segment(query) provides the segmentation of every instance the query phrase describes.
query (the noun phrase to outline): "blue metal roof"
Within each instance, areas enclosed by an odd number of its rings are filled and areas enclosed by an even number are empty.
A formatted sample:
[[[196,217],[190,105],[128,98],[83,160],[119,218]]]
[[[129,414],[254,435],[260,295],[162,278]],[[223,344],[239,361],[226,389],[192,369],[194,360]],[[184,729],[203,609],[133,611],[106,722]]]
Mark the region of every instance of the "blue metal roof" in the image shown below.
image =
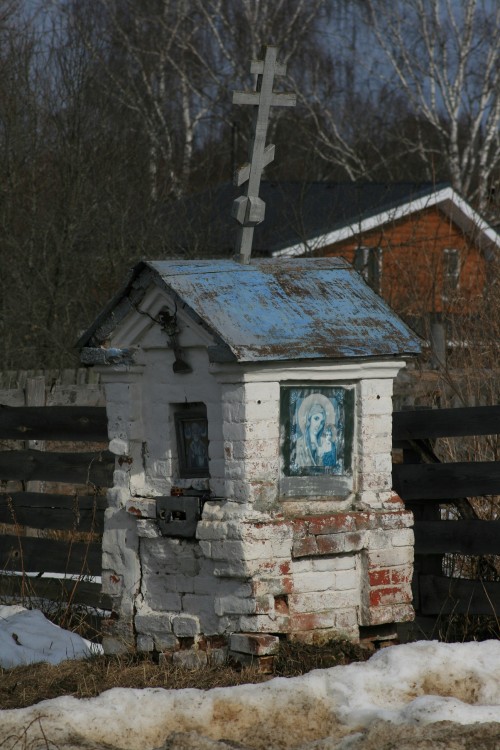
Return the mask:
[[[212,361],[238,361],[243,362],[387,357],[419,353],[420,349],[419,339],[387,305],[346,261],[338,258],[304,259],[259,260],[243,266],[231,260],[157,261],[142,262],[135,268],[129,283],[112,301],[78,343],[82,346],[98,344],[131,308],[125,301],[134,297],[136,306],[140,278],[144,276],[161,287],[175,300],[176,304],[213,335],[217,343],[209,350]]]

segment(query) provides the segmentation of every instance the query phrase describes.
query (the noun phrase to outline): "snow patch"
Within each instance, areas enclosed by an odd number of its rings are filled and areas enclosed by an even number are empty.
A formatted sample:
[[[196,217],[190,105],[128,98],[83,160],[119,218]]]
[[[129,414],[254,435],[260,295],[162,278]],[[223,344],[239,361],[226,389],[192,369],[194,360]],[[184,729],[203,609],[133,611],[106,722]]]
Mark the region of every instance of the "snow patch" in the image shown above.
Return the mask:
[[[18,605],[0,606],[0,667],[9,668],[41,662],[57,664],[65,660],[86,658],[97,652],[100,647],[93,644],[76,634],[62,629],[51,622],[38,610],[28,610]]]
[[[365,737],[377,732],[401,734],[407,738],[401,747],[411,747],[411,732],[432,734],[438,722],[452,722],[454,736],[478,731],[478,725],[484,724],[486,732],[500,735],[500,644],[497,640],[479,643],[445,644],[424,641],[382,649],[366,662],[315,671],[298,678],[275,678],[266,683],[208,690],[112,689],[93,699],[81,700],[67,696],[43,702],[25,709],[0,711],[0,740],[20,737],[28,748],[49,741],[62,750],[73,750],[104,745],[111,750],[153,750],[169,742],[168,747],[195,747],[199,736],[199,748],[213,748],[213,741],[221,741],[221,750],[231,742],[259,750],[273,750],[325,748],[361,748]],[[42,614],[17,607],[0,607],[0,659],[4,666],[43,660],[53,662],[90,655],[89,645],[75,634],[67,633],[46,620]],[[187,744],[188,734],[195,744]]]

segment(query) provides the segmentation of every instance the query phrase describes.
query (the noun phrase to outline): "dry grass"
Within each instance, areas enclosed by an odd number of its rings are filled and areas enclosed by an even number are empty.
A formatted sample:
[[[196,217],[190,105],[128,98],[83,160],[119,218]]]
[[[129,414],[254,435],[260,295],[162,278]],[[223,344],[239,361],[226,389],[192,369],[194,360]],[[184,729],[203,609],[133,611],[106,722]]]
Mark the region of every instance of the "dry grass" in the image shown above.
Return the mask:
[[[264,675],[251,668],[238,669],[235,665],[212,666],[197,670],[184,669],[167,662],[157,663],[148,657],[127,656],[113,657],[99,656],[80,661],[67,661],[55,666],[43,663],[9,669],[0,669],[0,709],[20,708],[63,695],[68,695],[80,698],[91,698],[106,690],[117,687],[130,688],[159,688],[171,689],[194,688],[205,690],[216,687],[224,687],[248,683],[258,683],[266,681],[275,676],[296,676],[317,668],[324,668],[366,659],[369,653],[347,641],[338,640],[319,646],[290,643],[283,643],[280,653],[276,660],[273,673]]]

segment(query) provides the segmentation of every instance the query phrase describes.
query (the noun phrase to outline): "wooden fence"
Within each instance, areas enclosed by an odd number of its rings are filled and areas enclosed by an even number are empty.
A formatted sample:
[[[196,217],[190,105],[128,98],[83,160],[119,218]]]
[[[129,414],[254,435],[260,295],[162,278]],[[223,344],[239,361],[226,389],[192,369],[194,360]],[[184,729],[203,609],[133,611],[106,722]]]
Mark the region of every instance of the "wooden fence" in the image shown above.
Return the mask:
[[[51,406],[22,406],[28,399],[18,395],[6,403],[0,392],[0,596],[37,596],[108,608],[110,603],[100,592],[100,585],[87,579],[101,574],[101,539],[105,504],[104,489],[111,485],[115,457],[106,450],[107,436],[106,413],[102,406],[60,406],[76,400],[75,389],[80,383],[93,400],[102,397],[97,384],[84,384],[82,375],[66,385],[34,373],[16,392],[26,394],[39,392],[38,400]],[[471,497],[500,495],[500,461],[442,463],[434,450],[434,441],[439,438],[500,434],[500,406],[394,412],[393,422],[394,449],[402,449],[404,462],[393,465],[393,487],[415,514],[415,561],[414,594],[417,614],[431,616],[449,613],[491,614],[500,612],[500,507],[496,520],[482,520]],[[482,580],[446,575],[443,568],[449,555],[480,557],[485,560]],[[449,521],[442,518],[442,506],[454,506],[457,518]],[[58,398],[48,398],[60,388]]]
[[[11,407],[0,404],[0,525],[0,593],[3,597],[14,596],[23,600],[37,597],[107,608],[110,602],[100,592],[100,583],[91,582],[91,577],[101,575],[101,548],[104,511],[106,506],[105,488],[111,485],[115,457],[106,449],[107,439],[106,411],[104,407],[72,406],[27,406]]]
[[[484,520],[478,509],[481,503],[470,499],[500,495],[500,461],[494,460],[488,461],[443,463],[435,453],[434,442],[437,438],[494,435],[500,434],[500,406],[394,412],[393,417],[393,447],[403,451],[403,463],[393,464],[393,487],[415,515],[415,543],[414,604],[417,615],[430,616],[449,614],[491,615],[500,613],[500,557],[496,560],[494,556],[500,556],[500,505],[495,509],[491,520]],[[445,575],[445,571],[450,568],[450,555],[461,561],[470,557],[481,558],[481,575],[474,579],[463,572]],[[452,519],[443,517],[443,506],[451,508]]]
[[[77,368],[75,369],[53,370],[0,371],[0,404],[10,406],[105,406],[105,398],[104,389],[100,382],[100,375],[90,368]]]

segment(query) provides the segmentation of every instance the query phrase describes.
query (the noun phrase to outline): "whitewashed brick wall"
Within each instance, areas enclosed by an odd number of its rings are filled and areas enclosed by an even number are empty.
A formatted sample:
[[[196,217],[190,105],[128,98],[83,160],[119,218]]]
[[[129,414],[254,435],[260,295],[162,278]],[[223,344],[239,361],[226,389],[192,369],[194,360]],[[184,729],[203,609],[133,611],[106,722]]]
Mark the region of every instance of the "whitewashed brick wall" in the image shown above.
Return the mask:
[[[402,363],[298,364],[294,366],[210,366],[206,349],[190,322],[183,321],[180,343],[193,372],[180,375],[172,372],[173,353],[154,329],[144,332],[134,368],[103,368],[111,447],[117,458],[113,489],[109,493],[103,548],[103,588],[113,598],[114,618],[110,621],[104,647],[109,651],[132,648],[173,652],[177,661],[221,659],[228,644],[234,652],[268,655],[274,648],[277,634],[313,641],[338,632],[358,639],[362,627],[405,620],[412,616],[410,587],[413,553],[412,519],[391,491],[391,445],[392,381]],[[315,383],[354,386],[356,395],[353,461],[355,475],[352,492],[342,498],[280,500],[280,389],[283,384]],[[210,479],[179,479],[173,415],[177,404],[204,402],[208,417]],[[156,497],[169,494],[173,486],[209,488],[213,498],[205,504],[194,539],[162,537],[156,521]],[[140,336],[136,326],[130,325],[136,347]],[[123,331],[117,335],[120,346],[128,343]]]

